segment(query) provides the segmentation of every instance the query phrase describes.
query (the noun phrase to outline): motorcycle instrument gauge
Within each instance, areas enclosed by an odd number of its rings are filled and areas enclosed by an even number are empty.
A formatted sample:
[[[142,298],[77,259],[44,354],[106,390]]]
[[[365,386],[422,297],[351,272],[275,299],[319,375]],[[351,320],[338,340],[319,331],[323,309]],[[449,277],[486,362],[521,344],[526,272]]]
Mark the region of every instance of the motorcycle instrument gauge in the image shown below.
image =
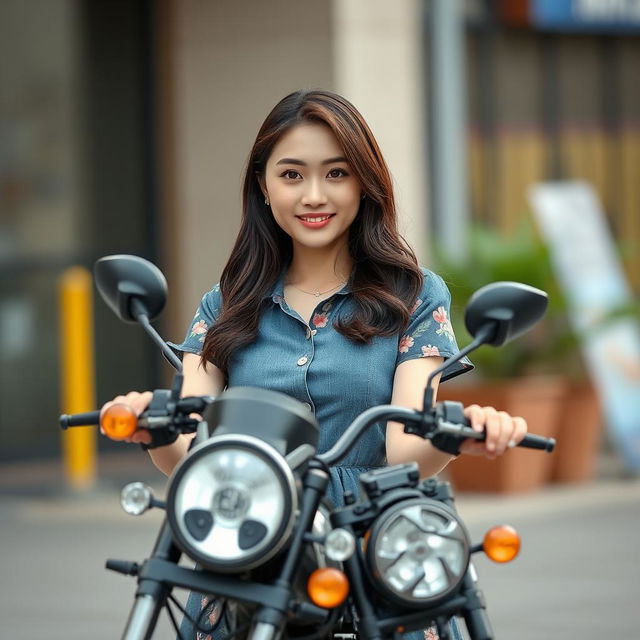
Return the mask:
[[[297,496],[293,474],[286,461],[274,448],[260,439],[249,435],[228,434],[213,437],[194,448],[175,470],[170,480],[167,503],[167,515],[176,542],[187,555],[211,570],[230,573],[247,571],[265,563],[287,543],[292,529],[297,506]]]
[[[434,604],[445,598],[457,589],[464,578],[469,562],[470,544],[466,529],[453,511],[437,501],[425,497],[403,500],[386,509],[373,523],[366,550],[366,561],[374,583],[381,594],[391,601],[405,606],[420,607]]]

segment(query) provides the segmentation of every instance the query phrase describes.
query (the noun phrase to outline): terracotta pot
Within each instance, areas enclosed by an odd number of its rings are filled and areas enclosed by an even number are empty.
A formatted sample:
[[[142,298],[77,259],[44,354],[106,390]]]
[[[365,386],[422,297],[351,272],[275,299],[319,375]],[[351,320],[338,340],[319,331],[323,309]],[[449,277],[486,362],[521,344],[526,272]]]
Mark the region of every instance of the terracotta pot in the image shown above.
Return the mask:
[[[571,483],[585,483],[594,476],[602,431],[602,418],[599,400],[594,388],[589,382],[568,383],[567,393],[558,418],[557,445],[553,455],[552,480],[556,482]]]
[[[457,385],[443,385],[438,392],[438,400],[457,400],[466,405],[476,403],[482,406],[492,406],[499,410],[504,410],[514,416],[522,416],[527,420],[529,431],[547,437],[555,437],[562,402],[566,395],[566,383],[562,377],[524,377],[515,380],[496,383],[483,383],[471,386]],[[462,455],[448,465],[447,470],[450,479],[457,491],[510,493],[532,491],[541,487],[550,479],[554,454],[522,448],[516,448],[493,460],[480,456]]]

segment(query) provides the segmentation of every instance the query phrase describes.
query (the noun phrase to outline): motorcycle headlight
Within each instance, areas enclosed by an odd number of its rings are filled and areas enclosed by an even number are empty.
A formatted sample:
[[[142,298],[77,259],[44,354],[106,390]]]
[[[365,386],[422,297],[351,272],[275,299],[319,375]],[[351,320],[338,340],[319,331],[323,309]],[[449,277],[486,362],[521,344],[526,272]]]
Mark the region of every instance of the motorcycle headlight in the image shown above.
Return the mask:
[[[470,545],[466,530],[454,512],[438,502],[427,498],[414,498],[397,503],[382,513],[372,525],[366,551],[367,565],[375,578],[374,582],[381,593],[397,603],[414,607],[423,607],[434,603],[450,594],[460,585],[469,563]]]
[[[167,501],[167,515],[176,542],[186,554],[209,569],[224,572],[239,572],[254,568],[266,562],[287,543],[297,507],[297,496],[293,474],[285,460],[272,446],[253,436],[238,434],[228,434],[214,437],[193,449],[175,470],[170,482]]]

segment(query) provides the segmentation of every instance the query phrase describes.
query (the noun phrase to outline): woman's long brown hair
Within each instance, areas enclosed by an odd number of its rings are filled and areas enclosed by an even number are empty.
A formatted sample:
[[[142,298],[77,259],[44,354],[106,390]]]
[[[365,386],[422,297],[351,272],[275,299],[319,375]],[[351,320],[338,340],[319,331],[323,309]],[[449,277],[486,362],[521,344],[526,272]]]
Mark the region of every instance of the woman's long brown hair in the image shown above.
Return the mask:
[[[377,143],[362,116],[345,98],[323,89],[293,92],[278,103],[264,121],[249,156],[243,187],[243,211],[240,231],[220,281],[222,311],[217,321],[207,332],[202,353],[203,363],[214,362],[226,375],[233,352],[256,339],[263,301],[292,257],[292,240],[276,223],[270,209],[265,203],[259,180],[264,174],[266,164],[274,146],[283,134],[296,125],[306,122],[324,123],[333,131],[353,173],[360,182],[365,196],[349,232],[348,246],[354,265],[349,283],[354,303],[354,312],[347,318],[338,319],[335,326],[338,331],[356,343],[367,343],[376,335],[389,336],[403,331],[408,324],[411,309],[422,286],[423,278],[414,253],[398,232],[396,211],[391,176]]]

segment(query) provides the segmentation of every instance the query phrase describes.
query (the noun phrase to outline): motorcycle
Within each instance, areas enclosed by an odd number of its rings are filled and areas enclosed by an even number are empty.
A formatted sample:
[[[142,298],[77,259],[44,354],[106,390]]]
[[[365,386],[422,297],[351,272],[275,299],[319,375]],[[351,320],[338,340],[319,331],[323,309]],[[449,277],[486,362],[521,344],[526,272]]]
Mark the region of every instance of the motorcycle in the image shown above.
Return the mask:
[[[405,431],[430,440],[439,449],[455,455],[466,438],[483,440],[485,435],[471,429],[458,402],[433,403],[433,378],[482,344],[498,346],[526,331],[546,312],[546,293],[520,283],[493,283],[474,293],[465,312],[465,324],[474,340],[429,376],[422,411],[389,405],[370,407],[351,423],[329,451],[317,454],[319,424],[302,404],[285,395],[264,389],[239,387],[227,389],[217,397],[179,397],[182,384],[181,362],[151,325],[166,303],[167,284],[158,267],[136,256],[116,255],[98,259],[94,271],[98,292],[122,321],[139,323],[177,370],[171,389],[154,391],[149,408],[138,417],[127,405],[114,404],[100,416],[100,411],[60,416],[61,428],[99,424],[112,439],[126,439],[138,428],[149,429],[152,447],[172,443],[182,433],[196,433],[189,451],[169,477],[166,501],[158,500],[143,483],[132,483],[123,489],[120,502],[127,513],[138,516],[154,506],[167,512],[149,558],[140,563],[107,559],[106,568],[138,578],[135,600],[122,637],[126,640],[151,639],[161,610],[165,607],[180,638],[174,605],[187,615],[172,593],[178,588],[212,597],[232,614],[219,616],[215,627],[229,637],[241,636],[256,640],[278,640],[283,636],[305,640],[343,636],[380,640],[435,625],[442,640],[449,638],[448,620],[455,616],[463,619],[472,640],[491,640],[493,636],[471,555],[481,551],[500,563],[516,556],[520,543],[517,533],[508,527],[490,529],[481,544],[472,545],[464,523],[456,511],[451,485],[433,478],[421,481],[416,463],[371,470],[360,476],[362,496],[344,495],[344,507],[334,508],[325,499],[330,467],[341,460],[370,426],[384,420],[404,423]],[[551,452],[556,444],[553,440],[529,433],[518,445]],[[192,568],[179,564],[183,554],[197,564]],[[194,629],[204,631],[201,620],[191,619]]]

